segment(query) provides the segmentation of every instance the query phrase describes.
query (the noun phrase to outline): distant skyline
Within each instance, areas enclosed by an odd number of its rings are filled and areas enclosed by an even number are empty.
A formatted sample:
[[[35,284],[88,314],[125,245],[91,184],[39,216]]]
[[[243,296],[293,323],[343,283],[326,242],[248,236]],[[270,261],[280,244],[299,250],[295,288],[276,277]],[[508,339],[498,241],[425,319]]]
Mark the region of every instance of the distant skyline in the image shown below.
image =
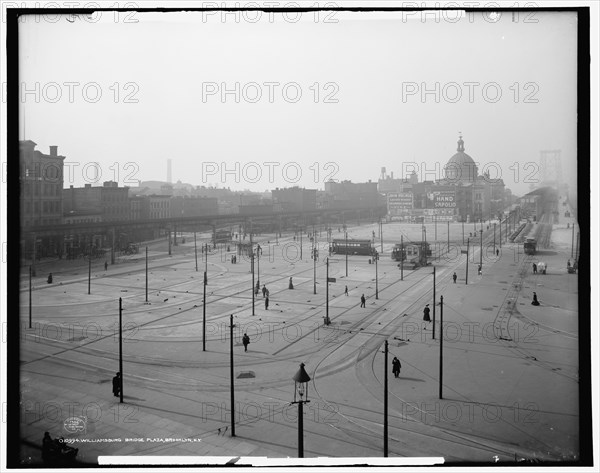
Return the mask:
[[[22,87],[21,136],[26,113],[26,138],[35,141],[42,153],[55,144],[73,171],[65,180],[65,187],[93,182],[99,168],[98,184],[111,179],[130,186],[132,180],[167,180],[167,160],[172,159],[172,181],[260,192],[277,187],[321,188],[328,178],[358,182],[377,181],[383,166],[397,178],[415,162],[420,179],[439,179],[462,131],[466,153],[494,176],[498,169],[508,188],[522,196],[540,176],[535,169],[543,149],[562,149],[562,178],[575,191],[577,149],[576,14],[565,12],[536,12],[533,17],[513,16],[508,12],[492,19],[480,13],[426,21],[399,13],[307,13],[295,23],[277,13],[252,23],[251,18],[193,13],[139,13],[127,18],[105,12],[93,22],[80,19],[36,22],[31,16],[22,24],[20,62]]]

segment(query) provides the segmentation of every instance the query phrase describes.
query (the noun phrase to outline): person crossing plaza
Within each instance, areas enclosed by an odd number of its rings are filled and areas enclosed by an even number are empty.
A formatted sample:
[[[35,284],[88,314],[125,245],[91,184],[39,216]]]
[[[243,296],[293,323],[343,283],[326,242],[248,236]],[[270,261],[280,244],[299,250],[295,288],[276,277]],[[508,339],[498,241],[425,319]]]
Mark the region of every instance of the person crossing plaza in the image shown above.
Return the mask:
[[[366,299],[363,293],[361,297],[361,302],[360,307],[362,308],[366,308]]]

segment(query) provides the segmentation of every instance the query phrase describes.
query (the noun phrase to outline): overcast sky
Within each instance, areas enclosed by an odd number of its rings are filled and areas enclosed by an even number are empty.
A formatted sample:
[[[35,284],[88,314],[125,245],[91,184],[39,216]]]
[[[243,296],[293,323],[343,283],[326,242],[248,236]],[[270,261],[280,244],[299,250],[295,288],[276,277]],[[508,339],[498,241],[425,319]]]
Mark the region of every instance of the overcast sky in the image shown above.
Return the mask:
[[[136,180],[166,180],[167,158],[172,159],[172,181],[260,191],[294,185],[321,189],[326,178],[359,182],[378,179],[382,166],[397,177],[413,162],[419,166],[420,179],[442,177],[422,172],[423,162],[431,172],[442,167],[456,151],[459,130],[464,135],[465,151],[494,177],[499,169],[506,185],[519,195],[529,191],[528,176],[534,183],[542,177],[536,168],[541,150],[562,149],[562,175],[573,190],[576,177],[576,53],[577,17],[570,13],[503,14],[489,19],[480,12],[460,17],[449,12],[437,22],[432,14],[421,21],[421,12],[404,19],[402,13],[304,13],[299,20],[292,15],[247,13],[236,22],[234,14],[170,13],[103,13],[87,20],[80,18],[30,17],[20,26],[20,81],[30,92],[22,97],[21,136],[34,141],[45,154],[55,144],[71,165],[72,177],[66,172],[65,187],[94,181],[96,168],[101,170],[100,182],[111,179],[130,185]],[[222,97],[223,86],[233,92]],[[433,93],[422,96],[424,86]]]

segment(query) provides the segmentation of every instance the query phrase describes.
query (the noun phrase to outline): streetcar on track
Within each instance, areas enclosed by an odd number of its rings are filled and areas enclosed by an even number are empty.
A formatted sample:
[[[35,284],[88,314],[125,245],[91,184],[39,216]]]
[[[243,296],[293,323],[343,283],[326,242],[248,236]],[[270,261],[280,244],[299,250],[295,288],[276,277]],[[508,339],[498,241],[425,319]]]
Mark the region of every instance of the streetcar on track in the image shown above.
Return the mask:
[[[331,254],[365,255],[370,256],[374,255],[375,251],[372,245],[372,240],[338,239],[334,239],[331,245]]]
[[[413,267],[423,266],[427,265],[427,257],[432,255],[429,243],[425,242],[418,242],[420,243],[395,244],[391,254],[392,260],[401,262],[404,261],[408,266],[413,265]]]
[[[537,242],[535,238],[527,238],[525,242],[524,243],[524,253],[528,255],[532,255],[536,254],[537,248]]]

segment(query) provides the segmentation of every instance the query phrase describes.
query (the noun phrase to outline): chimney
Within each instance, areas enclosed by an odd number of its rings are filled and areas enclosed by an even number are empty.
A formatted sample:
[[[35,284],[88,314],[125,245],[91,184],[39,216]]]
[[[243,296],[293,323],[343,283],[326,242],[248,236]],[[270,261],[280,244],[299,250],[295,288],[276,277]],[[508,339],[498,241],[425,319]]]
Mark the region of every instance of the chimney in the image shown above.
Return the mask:
[[[50,156],[56,157],[57,155],[57,150],[58,146],[54,145],[50,146],[49,145],[50,152]]]

